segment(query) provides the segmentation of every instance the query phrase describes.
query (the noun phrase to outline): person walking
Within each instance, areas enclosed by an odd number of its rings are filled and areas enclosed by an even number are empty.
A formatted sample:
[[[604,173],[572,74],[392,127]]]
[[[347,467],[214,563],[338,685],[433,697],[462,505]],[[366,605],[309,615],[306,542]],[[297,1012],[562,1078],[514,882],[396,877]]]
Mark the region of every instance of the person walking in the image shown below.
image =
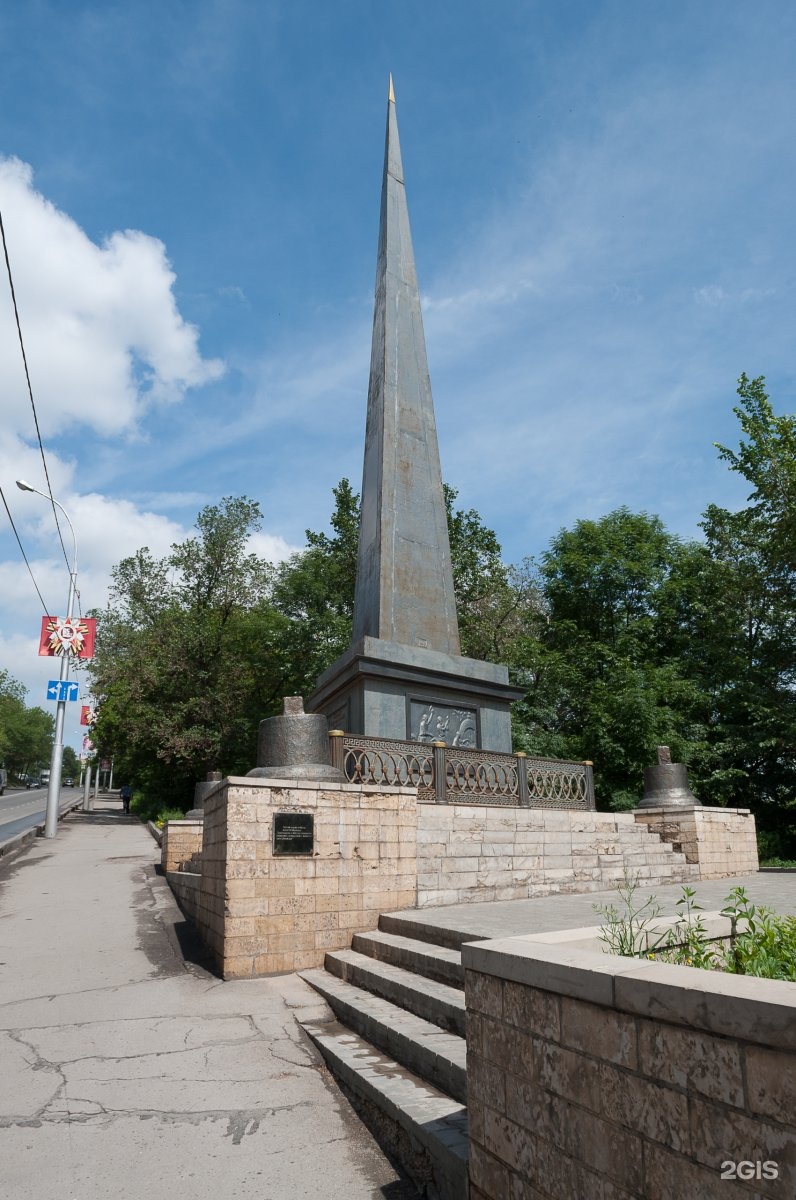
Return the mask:
[[[130,810],[130,804],[133,793],[133,788],[128,784],[122,787],[119,794],[123,804],[123,810],[125,814],[129,814]]]

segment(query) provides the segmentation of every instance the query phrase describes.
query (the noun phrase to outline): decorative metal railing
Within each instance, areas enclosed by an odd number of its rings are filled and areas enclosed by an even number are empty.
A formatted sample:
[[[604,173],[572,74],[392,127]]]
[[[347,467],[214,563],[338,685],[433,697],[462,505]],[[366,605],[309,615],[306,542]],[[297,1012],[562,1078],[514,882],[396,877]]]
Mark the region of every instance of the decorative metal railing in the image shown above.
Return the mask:
[[[481,750],[465,750],[439,742],[426,743],[352,735],[337,730],[329,732],[331,762],[341,769],[350,782],[367,785],[416,786],[420,801],[444,803],[471,803],[510,806],[525,806],[588,810],[595,808],[592,763],[528,757],[521,752],[510,754]]]

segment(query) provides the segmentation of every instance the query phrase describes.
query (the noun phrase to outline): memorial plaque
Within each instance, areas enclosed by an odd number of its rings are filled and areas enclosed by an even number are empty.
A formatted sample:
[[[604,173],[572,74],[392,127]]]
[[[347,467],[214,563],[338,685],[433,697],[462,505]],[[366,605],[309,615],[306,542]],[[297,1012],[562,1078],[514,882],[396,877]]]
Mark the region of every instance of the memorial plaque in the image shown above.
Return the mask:
[[[273,839],[273,855],[312,855],[314,851],[314,816],[310,813],[283,812],[274,814]]]
[[[469,749],[478,747],[478,710],[441,703],[428,703],[415,700],[410,700],[410,740],[424,742],[443,741],[449,746]]]

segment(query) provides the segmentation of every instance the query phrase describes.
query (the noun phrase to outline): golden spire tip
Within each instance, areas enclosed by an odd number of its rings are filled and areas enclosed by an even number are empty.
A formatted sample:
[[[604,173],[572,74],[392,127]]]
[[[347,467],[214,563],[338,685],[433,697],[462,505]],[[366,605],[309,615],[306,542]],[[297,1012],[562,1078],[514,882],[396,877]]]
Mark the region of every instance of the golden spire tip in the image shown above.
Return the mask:
[[[394,91],[392,74],[390,72],[389,79],[389,88],[388,101],[395,103],[395,98]]]

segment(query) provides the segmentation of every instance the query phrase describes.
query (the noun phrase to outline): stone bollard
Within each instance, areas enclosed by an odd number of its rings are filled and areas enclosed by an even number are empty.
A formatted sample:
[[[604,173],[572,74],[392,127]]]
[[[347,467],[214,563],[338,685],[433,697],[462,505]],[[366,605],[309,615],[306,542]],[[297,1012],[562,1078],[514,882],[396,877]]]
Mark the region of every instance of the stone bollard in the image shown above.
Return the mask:
[[[193,808],[186,813],[186,819],[202,820],[204,816],[204,801],[206,796],[222,778],[221,772],[217,771],[212,771],[207,773],[206,780],[197,782],[195,786],[193,802]]]

